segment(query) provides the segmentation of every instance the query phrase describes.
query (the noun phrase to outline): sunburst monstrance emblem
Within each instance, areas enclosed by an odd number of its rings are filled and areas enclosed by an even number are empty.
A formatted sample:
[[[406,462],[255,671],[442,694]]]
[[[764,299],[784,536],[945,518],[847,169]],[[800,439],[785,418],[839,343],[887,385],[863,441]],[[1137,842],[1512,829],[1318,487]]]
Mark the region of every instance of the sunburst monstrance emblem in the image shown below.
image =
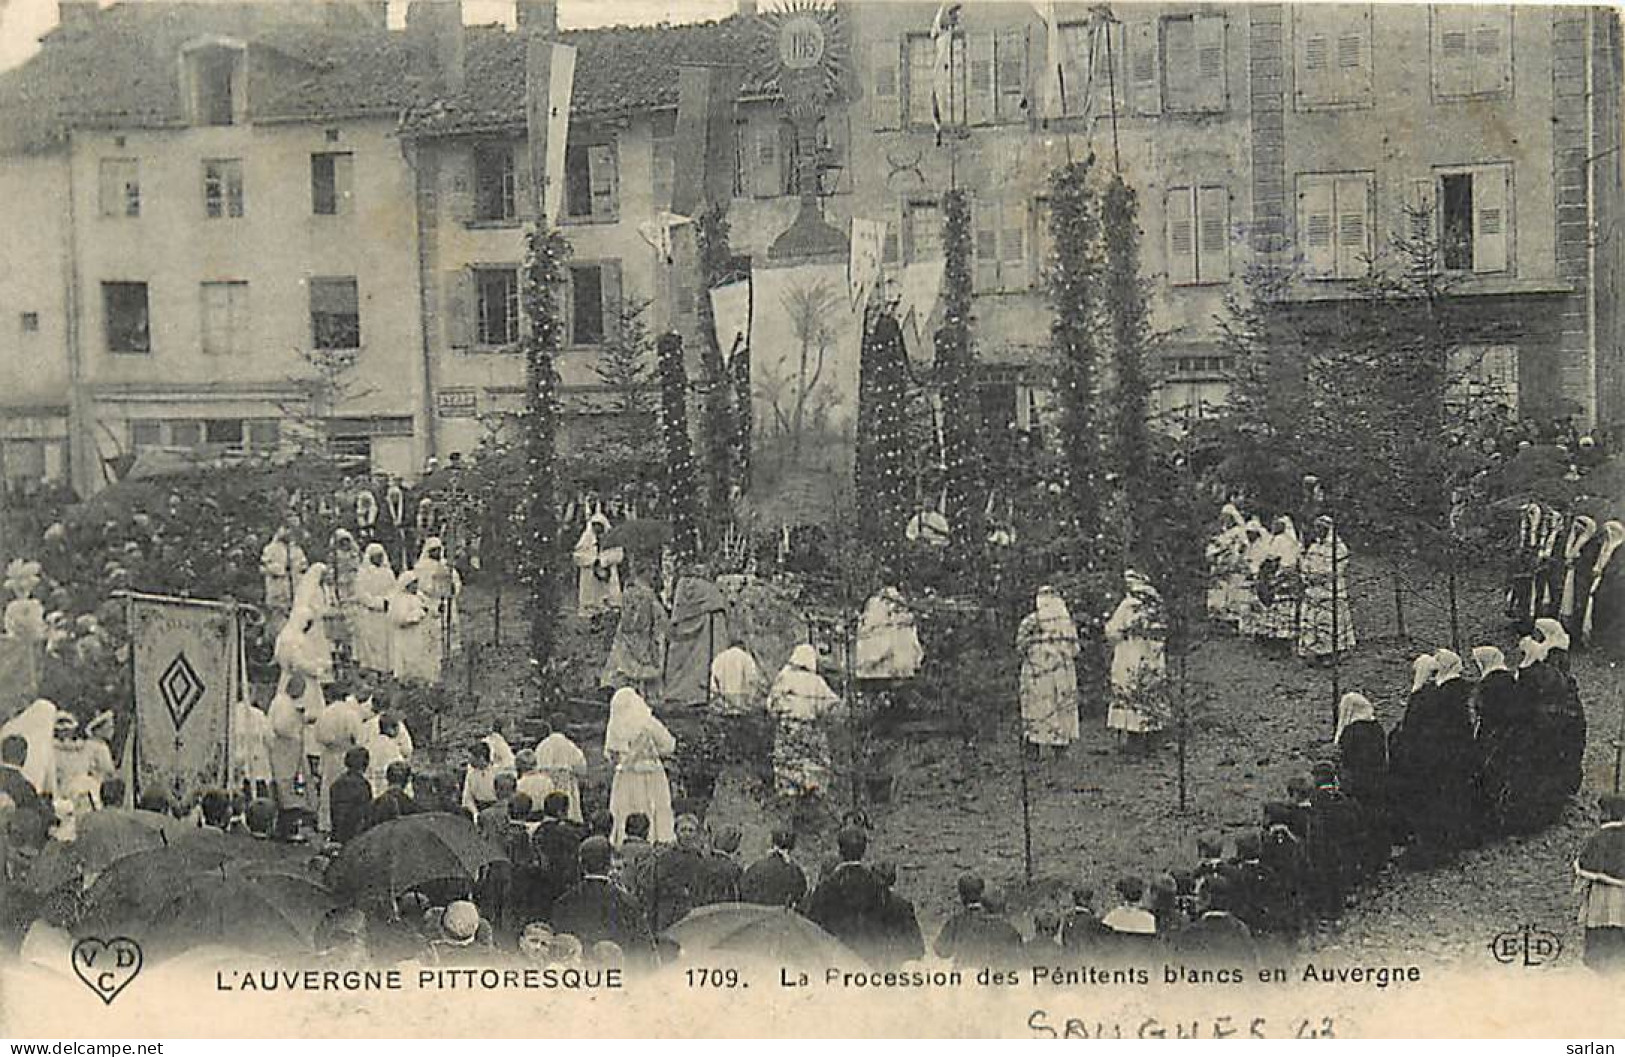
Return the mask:
[[[780,72],[781,91],[790,87],[781,82],[793,80],[818,86],[827,97],[839,94],[848,49],[843,16],[828,0],[788,0],[776,8],[762,13],[759,24],[767,38],[766,44]]]

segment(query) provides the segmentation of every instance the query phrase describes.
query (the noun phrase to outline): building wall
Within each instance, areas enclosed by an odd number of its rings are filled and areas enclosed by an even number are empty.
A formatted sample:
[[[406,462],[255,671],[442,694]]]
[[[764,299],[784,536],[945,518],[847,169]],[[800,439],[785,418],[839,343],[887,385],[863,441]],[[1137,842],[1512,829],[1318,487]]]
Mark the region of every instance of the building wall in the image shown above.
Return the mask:
[[[7,225],[7,249],[0,257],[0,465],[4,470],[2,484],[33,478],[37,469],[45,481],[64,481],[69,470],[66,444],[70,375],[66,350],[65,274],[66,155],[40,154],[0,158],[0,199],[15,221]]]
[[[309,285],[311,277],[355,277],[359,306],[361,347],[353,369],[343,374],[332,415],[353,421],[345,429],[362,435],[374,431],[373,460],[380,471],[409,474],[419,465],[423,396],[420,318],[415,301],[416,257],[410,174],[389,121],[336,126],[280,124],[75,134],[72,157],[80,348],[88,403],[86,427],[104,456],[131,444],[130,421],[144,419],[272,418],[303,406],[296,381],[313,375],[302,356],[313,348]],[[152,351],[144,355],[109,352],[101,286],[104,281],[147,282]],[[202,282],[247,282],[248,311],[239,353],[228,355],[205,353],[202,341]],[[310,154],[353,151],[350,209],[334,217],[313,214]],[[140,217],[101,216],[99,164],[108,157],[138,158],[141,188]],[[242,159],[244,216],[213,219],[205,217],[203,164],[212,157]]]

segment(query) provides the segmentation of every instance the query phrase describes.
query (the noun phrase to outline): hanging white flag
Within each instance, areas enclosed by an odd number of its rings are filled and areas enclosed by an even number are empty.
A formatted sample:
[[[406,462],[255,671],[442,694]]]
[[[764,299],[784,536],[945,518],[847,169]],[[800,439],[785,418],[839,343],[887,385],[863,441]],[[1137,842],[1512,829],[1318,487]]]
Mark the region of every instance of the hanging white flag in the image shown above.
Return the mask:
[[[749,278],[712,288],[710,294],[717,343],[726,365],[730,365],[735,352],[749,348],[751,316],[751,284]]]
[[[1036,9],[1045,26],[1046,60],[1043,76],[1043,113],[1046,118],[1063,115],[1065,111],[1065,91],[1063,65],[1063,43],[1054,0],[1035,0],[1032,6]]]
[[[546,179],[543,191],[544,220],[549,227],[556,226],[565,192],[566,151],[571,108],[576,49],[571,45],[553,44],[549,71],[548,126],[546,149]]]
[[[953,89],[954,75],[953,49],[955,38],[959,30],[961,5],[957,3],[941,3],[934,19],[931,34],[934,47],[934,71],[932,93],[932,113],[937,142],[940,147],[943,125],[953,124],[956,99]]]
[[[639,233],[646,243],[656,250],[662,263],[671,264],[673,260],[674,229],[685,224],[692,223],[692,218],[667,211],[660,211],[653,218],[641,222],[638,226]]]
[[[853,309],[858,311],[866,302],[870,292],[880,275],[884,239],[887,226],[886,221],[854,218],[852,222],[848,274],[849,295]]]

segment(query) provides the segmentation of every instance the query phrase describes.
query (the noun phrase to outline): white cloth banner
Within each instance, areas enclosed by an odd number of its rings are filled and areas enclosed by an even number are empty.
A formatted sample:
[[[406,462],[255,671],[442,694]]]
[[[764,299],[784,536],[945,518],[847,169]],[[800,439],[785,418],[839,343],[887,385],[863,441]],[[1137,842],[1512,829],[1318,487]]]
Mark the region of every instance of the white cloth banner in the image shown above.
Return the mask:
[[[24,775],[37,790],[48,795],[54,793],[55,777],[54,726],[58,711],[55,705],[46,700],[38,700],[0,727],[0,740],[13,736],[21,736],[28,745],[27,757],[21,769]]]
[[[907,265],[903,270],[899,286],[898,318],[902,321],[905,340],[911,359],[926,362],[935,356],[931,344],[933,319],[944,276],[945,262],[939,259]]]
[[[848,274],[848,286],[853,310],[860,310],[867,300],[869,293],[880,274],[884,239],[887,227],[886,221],[853,218],[851,229],[851,241]]]
[[[692,223],[692,218],[667,211],[660,211],[654,218],[641,222],[638,226],[638,231],[643,239],[656,250],[664,264],[671,264],[674,244],[673,232],[676,227]]]
[[[710,294],[717,343],[725,363],[730,365],[735,352],[750,347],[751,305],[751,281],[747,279],[712,288]]]
[[[544,218],[549,227],[556,226],[565,192],[566,154],[572,99],[576,49],[571,45],[554,44],[550,68],[548,128],[546,154],[546,182],[543,193]]]

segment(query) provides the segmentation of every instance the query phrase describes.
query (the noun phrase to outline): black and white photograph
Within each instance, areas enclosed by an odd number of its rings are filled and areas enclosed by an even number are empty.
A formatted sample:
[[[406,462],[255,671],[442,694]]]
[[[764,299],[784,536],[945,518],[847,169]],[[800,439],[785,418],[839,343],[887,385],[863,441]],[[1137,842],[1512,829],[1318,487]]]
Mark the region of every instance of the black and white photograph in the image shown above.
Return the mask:
[[[1568,1053],[1611,1053],[1625,1022],[1625,87],[1620,9],[1586,4],[820,0],[0,0],[0,1036],[20,1039],[751,1038],[1569,1039]]]

